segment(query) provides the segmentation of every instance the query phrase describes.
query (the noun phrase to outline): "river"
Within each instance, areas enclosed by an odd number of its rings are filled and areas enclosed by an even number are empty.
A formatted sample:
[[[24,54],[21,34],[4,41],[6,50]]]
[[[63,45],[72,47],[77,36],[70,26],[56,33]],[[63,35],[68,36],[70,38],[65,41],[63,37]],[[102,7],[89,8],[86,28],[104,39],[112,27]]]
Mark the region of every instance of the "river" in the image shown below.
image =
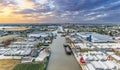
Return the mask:
[[[49,61],[47,70],[82,70],[76,60],[73,55],[67,55],[65,52],[63,45],[64,42],[65,44],[65,38],[60,36],[60,35],[59,33],[57,37],[54,41],[53,39],[53,42],[50,46],[52,54],[51,53],[50,61]]]

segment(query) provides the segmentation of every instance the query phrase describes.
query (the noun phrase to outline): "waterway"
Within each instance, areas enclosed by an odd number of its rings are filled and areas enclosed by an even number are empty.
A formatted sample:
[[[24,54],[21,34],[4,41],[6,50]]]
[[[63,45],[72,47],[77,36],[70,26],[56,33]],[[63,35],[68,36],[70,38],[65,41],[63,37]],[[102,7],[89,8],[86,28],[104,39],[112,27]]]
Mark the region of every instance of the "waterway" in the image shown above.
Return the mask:
[[[82,70],[76,60],[73,55],[67,55],[65,52],[63,45],[64,42],[65,44],[65,38],[60,36],[60,35],[59,33],[57,37],[54,41],[53,39],[53,42],[50,46],[52,54],[51,53],[50,61],[49,61],[47,70]]]

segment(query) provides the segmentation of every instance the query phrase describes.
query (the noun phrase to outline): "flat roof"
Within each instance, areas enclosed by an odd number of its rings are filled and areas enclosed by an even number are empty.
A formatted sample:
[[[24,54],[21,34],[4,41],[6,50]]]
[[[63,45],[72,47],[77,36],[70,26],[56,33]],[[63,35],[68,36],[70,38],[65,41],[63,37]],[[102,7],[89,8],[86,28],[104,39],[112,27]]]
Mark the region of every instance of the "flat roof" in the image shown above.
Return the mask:
[[[24,26],[20,27],[15,27],[11,28],[13,27],[9,28],[6,28],[3,30],[8,31],[24,31],[30,29],[27,27],[22,27]]]
[[[4,36],[0,37],[0,42],[4,42],[8,40],[10,40],[18,36],[19,35],[6,35],[8,36]]]
[[[99,34],[100,33],[90,32],[81,32],[77,33],[77,34],[84,37],[87,37],[91,35],[92,37],[92,42],[115,42],[117,41],[113,40],[111,36]]]

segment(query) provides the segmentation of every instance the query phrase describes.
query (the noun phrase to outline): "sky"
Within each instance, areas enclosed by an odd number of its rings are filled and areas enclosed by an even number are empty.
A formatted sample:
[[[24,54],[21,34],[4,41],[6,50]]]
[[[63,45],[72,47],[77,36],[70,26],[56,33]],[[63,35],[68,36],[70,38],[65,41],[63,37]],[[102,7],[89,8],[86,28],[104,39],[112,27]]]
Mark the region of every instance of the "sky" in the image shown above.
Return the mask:
[[[94,22],[99,23],[108,22],[112,22],[119,23],[120,21],[120,0],[0,0],[0,23],[76,23],[87,22],[89,23]]]

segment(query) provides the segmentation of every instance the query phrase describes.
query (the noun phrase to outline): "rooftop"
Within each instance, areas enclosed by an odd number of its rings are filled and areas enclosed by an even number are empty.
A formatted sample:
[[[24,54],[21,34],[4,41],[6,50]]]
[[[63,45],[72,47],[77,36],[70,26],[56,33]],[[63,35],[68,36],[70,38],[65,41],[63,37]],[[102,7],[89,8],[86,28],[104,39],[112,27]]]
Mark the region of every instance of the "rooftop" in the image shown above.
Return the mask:
[[[78,33],[77,34],[83,37],[87,37],[91,35],[92,37],[92,42],[117,42],[114,40],[113,39],[111,36],[99,34],[94,32],[80,32]]]

